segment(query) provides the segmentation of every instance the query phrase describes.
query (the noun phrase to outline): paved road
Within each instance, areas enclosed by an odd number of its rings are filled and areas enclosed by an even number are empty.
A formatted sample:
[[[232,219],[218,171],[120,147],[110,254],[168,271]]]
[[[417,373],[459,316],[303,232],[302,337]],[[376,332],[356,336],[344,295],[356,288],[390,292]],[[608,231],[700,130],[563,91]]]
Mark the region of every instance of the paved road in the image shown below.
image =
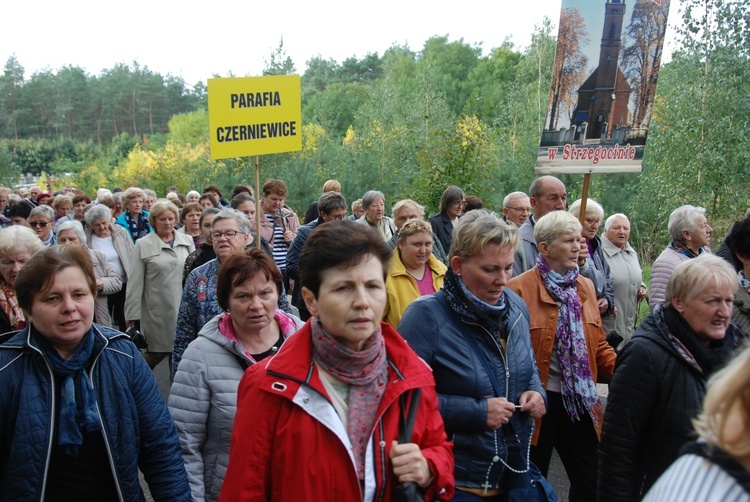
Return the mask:
[[[568,498],[569,484],[567,476],[557,453],[553,453],[553,458],[551,462],[550,469],[548,477],[558,496],[560,502],[567,502]],[[169,362],[165,359],[154,369],[154,374],[163,397],[166,401],[170,389],[169,374]],[[153,499],[148,492],[145,482],[142,481],[146,495],[147,501],[152,502]],[[599,390],[600,395],[606,399],[606,391],[607,387],[600,385]]]

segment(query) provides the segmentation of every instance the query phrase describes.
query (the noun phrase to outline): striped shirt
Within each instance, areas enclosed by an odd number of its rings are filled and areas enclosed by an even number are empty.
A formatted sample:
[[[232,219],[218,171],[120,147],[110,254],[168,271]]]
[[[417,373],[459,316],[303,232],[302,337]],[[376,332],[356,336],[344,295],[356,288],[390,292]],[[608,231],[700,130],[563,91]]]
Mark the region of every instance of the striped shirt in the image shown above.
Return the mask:
[[[656,482],[642,501],[647,502],[682,502],[686,501],[699,502],[750,502],[750,494],[731,476],[720,467],[704,457],[692,454],[686,454],[678,458],[672,465]]]
[[[271,224],[274,225],[273,230],[273,244],[272,251],[274,260],[280,271],[284,272],[286,268],[286,256],[288,249],[284,240],[284,230],[281,226],[275,225],[273,214],[265,214],[266,217]]]

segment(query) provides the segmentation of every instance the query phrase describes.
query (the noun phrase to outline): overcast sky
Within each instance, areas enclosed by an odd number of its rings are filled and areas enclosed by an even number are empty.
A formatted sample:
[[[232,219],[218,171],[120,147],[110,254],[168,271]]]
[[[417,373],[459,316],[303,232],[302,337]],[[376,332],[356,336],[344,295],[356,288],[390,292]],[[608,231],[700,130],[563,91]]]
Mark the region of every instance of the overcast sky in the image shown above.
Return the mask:
[[[473,45],[480,43],[485,55],[508,37],[521,49],[528,46],[534,28],[547,15],[557,27],[562,0],[526,0],[519,2],[479,0],[465,0],[450,3],[407,0],[382,0],[369,6],[352,1],[334,0],[271,2],[229,0],[203,3],[168,0],[132,0],[112,3],[88,0],[44,1],[33,2],[14,0],[3,5],[3,22],[0,31],[0,61],[3,65],[13,53],[25,70],[25,77],[46,68],[55,71],[66,65],[77,65],[95,75],[117,63],[131,64],[134,60],[156,72],[181,76],[190,85],[213,76],[236,76],[259,75],[282,37],[287,54],[293,59],[298,73],[303,74],[308,59],[318,55],[341,62],[348,57],[362,58],[369,53],[383,54],[393,44],[406,45],[418,52],[427,39],[436,35],[447,35],[451,41],[461,39]],[[601,4],[601,11],[606,0],[582,0]],[[676,17],[673,4],[671,22]],[[579,0],[565,0],[566,5]],[[592,39],[600,36],[596,29]]]
[[[427,39],[435,35],[448,35],[451,41],[461,39],[470,44],[481,44],[485,54],[508,37],[520,48],[528,46],[535,25],[548,15],[557,27],[561,0],[526,0],[518,3],[481,0],[463,0],[459,2],[432,2],[408,0],[384,0],[370,4],[339,0],[251,2],[232,0],[209,2],[176,2],[172,0],[131,0],[124,2],[108,2],[81,0],[27,2],[17,0],[4,3],[0,40],[0,61],[4,64],[13,53],[26,71],[26,77],[45,68],[56,70],[66,65],[78,65],[94,75],[119,63],[138,63],[162,74],[180,75],[190,85],[215,75],[259,75],[282,37],[285,48],[300,74],[304,72],[306,61],[317,54],[341,62],[352,55],[361,58],[370,53],[382,54],[393,44],[407,45],[418,52]]]

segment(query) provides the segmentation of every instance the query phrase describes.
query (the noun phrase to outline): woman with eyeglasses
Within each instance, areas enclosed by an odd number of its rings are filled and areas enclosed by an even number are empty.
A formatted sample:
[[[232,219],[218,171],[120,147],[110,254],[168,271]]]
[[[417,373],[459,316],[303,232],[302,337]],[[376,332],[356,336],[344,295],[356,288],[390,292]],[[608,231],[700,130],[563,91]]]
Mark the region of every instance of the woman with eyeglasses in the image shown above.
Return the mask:
[[[449,186],[444,192],[441,198],[440,205],[440,212],[429,219],[435,238],[439,240],[444,250],[449,250],[452,242],[452,234],[454,226],[458,223],[458,218],[463,215],[465,207],[465,194],[463,190],[456,186]]]
[[[53,232],[55,213],[51,206],[45,205],[41,205],[34,208],[31,212],[29,218],[29,224],[41,241],[43,245],[47,247],[56,244],[56,237]]]
[[[194,251],[193,239],[187,235],[176,232],[174,228],[179,215],[177,207],[169,201],[159,201],[153,205],[148,215],[150,226],[155,230],[137,241],[130,265],[130,271],[125,306],[125,316],[128,327],[135,325],[136,321],[140,321],[140,329],[148,342],[148,352],[143,355],[152,369],[166,356],[171,357],[177,316],[182,290],[181,284],[183,265],[188,255]]]

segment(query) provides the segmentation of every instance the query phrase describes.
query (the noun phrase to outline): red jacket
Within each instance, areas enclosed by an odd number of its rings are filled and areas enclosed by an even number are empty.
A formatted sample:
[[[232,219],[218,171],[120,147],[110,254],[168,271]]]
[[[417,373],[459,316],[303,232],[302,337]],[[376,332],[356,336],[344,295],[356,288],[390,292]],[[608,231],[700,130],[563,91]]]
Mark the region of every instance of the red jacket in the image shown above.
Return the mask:
[[[377,412],[379,418],[375,424],[368,450],[364,494],[360,486],[353,457],[349,450],[347,433],[330,400],[312,360],[311,330],[309,321],[302,329],[288,339],[275,357],[249,368],[239,386],[237,412],[232,436],[229,464],[220,499],[224,501],[269,500],[353,501],[358,500],[392,501],[396,481],[388,454],[393,440],[397,440],[401,395],[414,388],[423,388],[411,442],[419,444],[433,474],[433,481],[426,494],[428,499],[450,500],[454,490],[452,443],[447,441],[434,387],[435,383],[430,369],[412,350],[395,330],[385,323],[381,323],[388,359],[388,384]]]

